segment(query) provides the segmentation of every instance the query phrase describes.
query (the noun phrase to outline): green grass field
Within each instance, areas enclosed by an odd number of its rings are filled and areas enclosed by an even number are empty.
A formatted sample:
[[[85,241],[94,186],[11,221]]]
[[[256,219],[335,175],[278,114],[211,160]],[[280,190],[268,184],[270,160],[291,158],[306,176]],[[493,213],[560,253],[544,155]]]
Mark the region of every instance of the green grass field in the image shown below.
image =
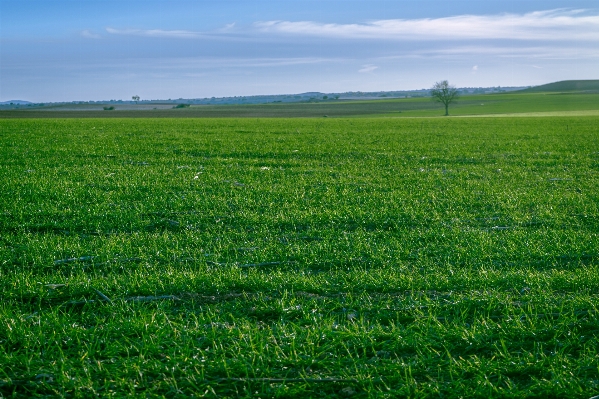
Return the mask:
[[[145,119],[18,119],[0,120],[0,393],[5,397],[295,397],[588,398],[599,393],[599,117],[590,116],[531,118]]]

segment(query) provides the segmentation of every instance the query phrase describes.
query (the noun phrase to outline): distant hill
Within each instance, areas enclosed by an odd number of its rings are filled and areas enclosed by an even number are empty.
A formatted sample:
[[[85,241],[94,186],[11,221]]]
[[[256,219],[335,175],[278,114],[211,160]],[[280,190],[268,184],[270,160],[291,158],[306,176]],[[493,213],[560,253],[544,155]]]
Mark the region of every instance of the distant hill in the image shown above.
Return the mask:
[[[518,91],[518,93],[528,93],[551,92],[599,92],[599,80],[566,80],[533,87],[523,90]]]
[[[8,105],[12,104],[17,105],[23,105],[32,104],[31,102],[23,100],[8,100],[10,101],[0,102],[0,105]]]

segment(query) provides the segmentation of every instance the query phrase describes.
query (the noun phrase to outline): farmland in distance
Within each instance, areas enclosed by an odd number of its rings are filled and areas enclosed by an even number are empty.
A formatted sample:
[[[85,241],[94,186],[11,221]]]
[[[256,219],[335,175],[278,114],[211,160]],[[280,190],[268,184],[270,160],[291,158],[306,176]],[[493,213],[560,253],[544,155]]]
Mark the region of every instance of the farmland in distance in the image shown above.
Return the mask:
[[[334,117],[342,118],[355,117],[432,117],[444,115],[443,107],[427,98],[406,98],[401,99],[367,100],[332,100],[317,102],[291,103],[277,103],[246,105],[195,105],[175,110],[172,104],[156,104],[156,109],[152,109],[152,105],[142,104],[114,105],[115,111],[103,111],[103,104],[71,104],[15,109],[0,109],[0,119],[17,118],[211,118],[219,117],[234,118],[296,118],[300,117],[311,118]],[[569,91],[514,92],[498,94],[466,95],[450,106],[450,116],[515,115],[535,113],[562,116],[581,113],[599,116],[599,94],[596,90],[582,91]],[[556,85],[556,89],[564,88]]]

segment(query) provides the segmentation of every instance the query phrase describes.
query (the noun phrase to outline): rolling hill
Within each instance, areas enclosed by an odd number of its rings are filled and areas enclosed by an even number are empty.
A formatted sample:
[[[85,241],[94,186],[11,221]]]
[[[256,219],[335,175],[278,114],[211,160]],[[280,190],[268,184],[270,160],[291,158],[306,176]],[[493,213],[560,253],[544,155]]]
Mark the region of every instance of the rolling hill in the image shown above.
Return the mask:
[[[599,92],[599,80],[566,80],[533,87],[515,92],[513,93],[529,93],[552,92]]]

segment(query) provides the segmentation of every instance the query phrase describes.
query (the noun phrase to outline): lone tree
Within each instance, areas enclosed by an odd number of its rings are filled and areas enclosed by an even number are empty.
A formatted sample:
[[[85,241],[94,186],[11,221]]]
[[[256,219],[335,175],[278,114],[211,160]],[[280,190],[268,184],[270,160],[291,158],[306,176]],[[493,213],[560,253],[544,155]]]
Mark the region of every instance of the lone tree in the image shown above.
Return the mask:
[[[440,102],[444,104],[445,108],[445,116],[449,116],[448,109],[449,105],[453,102],[459,97],[459,93],[457,89],[453,86],[449,84],[447,80],[443,80],[434,84],[431,90],[431,95],[436,102]]]
[[[136,102],[136,103],[140,100],[140,96],[136,95],[134,95],[133,97],[132,95],[132,100]]]

